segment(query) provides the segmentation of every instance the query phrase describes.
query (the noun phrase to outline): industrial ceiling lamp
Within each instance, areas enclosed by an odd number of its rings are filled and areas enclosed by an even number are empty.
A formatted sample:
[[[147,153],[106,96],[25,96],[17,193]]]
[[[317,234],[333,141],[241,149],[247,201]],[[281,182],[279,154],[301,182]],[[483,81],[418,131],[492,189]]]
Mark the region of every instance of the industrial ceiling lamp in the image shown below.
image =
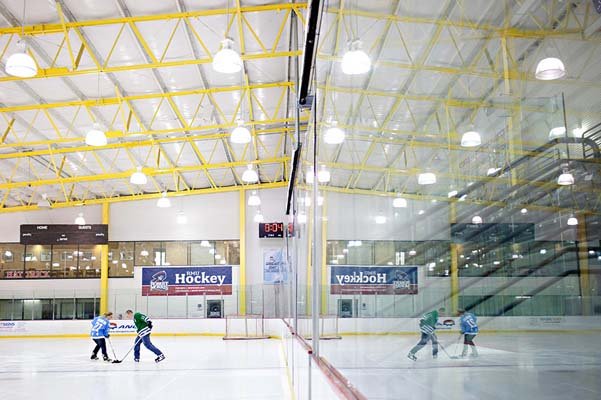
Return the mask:
[[[461,146],[464,147],[475,147],[480,145],[481,143],[481,137],[479,132],[477,132],[473,127],[467,131],[462,135],[461,142]]]
[[[497,174],[501,169],[502,168],[490,167],[487,171],[487,176],[492,176]]]
[[[458,193],[458,191],[456,190],[452,190],[450,191],[449,191],[447,196],[449,197],[447,198],[452,198],[456,196]]]
[[[551,140],[561,138],[566,136],[566,128],[563,126],[559,126],[552,128],[549,132],[548,139]]]
[[[375,217],[375,220],[376,224],[385,224],[386,222],[386,217],[381,213]]]
[[[260,223],[264,221],[264,218],[260,210],[257,210],[257,212],[252,220],[256,223]]]
[[[79,213],[77,217],[75,219],[74,223],[77,225],[85,225],[86,223],[83,213]]]
[[[562,186],[566,186],[573,185],[575,181],[573,175],[569,172],[568,167],[565,163],[562,167],[562,172],[558,178],[557,180],[557,184]]]
[[[345,133],[342,129],[337,126],[337,122],[335,120],[331,125],[326,131],[324,135],[324,142],[327,144],[331,144],[333,145],[340,144],[344,141],[345,137]]]
[[[256,191],[252,191],[251,195],[249,196],[247,204],[249,205],[247,206],[257,206],[261,205],[261,200]]]
[[[242,71],[242,60],[238,52],[233,49],[234,40],[228,37],[221,41],[221,45],[220,49],[213,58],[212,65],[213,69],[218,72],[228,74],[236,73]]]
[[[371,61],[369,57],[362,49],[362,42],[358,38],[348,43],[348,49],[343,56],[341,67],[344,74],[349,75],[359,75],[368,72],[371,68]]]
[[[24,36],[24,32],[26,9],[26,1],[23,1],[22,23],[21,34],[21,40],[17,42],[17,52],[10,55],[5,64],[5,72],[9,75],[22,78],[30,78],[37,75],[37,66],[35,61],[27,52],[27,46],[25,41],[23,40]]]
[[[399,196],[393,199],[393,207],[396,208],[407,208],[407,200],[404,198]]]
[[[572,226],[574,226],[578,225],[578,219],[572,215],[568,218],[567,223],[567,225]]]
[[[435,184],[437,180],[435,174],[431,172],[427,172],[423,173],[418,174],[418,184],[421,185],[428,185]]]
[[[139,166],[135,172],[131,175],[130,179],[130,183],[136,185],[143,185],[147,184],[147,177],[142,170],[142,166]]]
[[[157,207],[160,208],[167,208],[171,207],[171,202],[169,198],[167,197],[167,193],[168,192],[164,191],[159,199],[158,199],[157,203]]]
[[[566,74],[566,70],[564,65],[562,61],[558,58],[553,57],[549,57],[543,59],[539,61],[536,68],[535,75],[536,79],[543,80],[553,80],[563,78]]]
[[[182,210],[179,210],[176,215],[176,223],[182,225],[187,224],[188,220],[187,216],[185,214]]]
[[[257,172],[253,169],[253,165],[248,163],[247,168],[243,173],[242,176],[242,180],[247,183],[255,183],[259,180]]]
[[[86,145],[98,147],[99,146],[105,146],[107,143],[107,138],[105,133],[99,123],[94,123],[91,129],[86,133],[85,141]]]
[[[230,137],[230,141],[235,144],[248,144],[251,140],[251,134],[248,128],[244,127],[244,121],[240,119],[237,122],[238,126],[232,131]]]
[[[320,170],[318,171],[317,178],[319,183],[328,183],[330,180],[331,176],[330,172],[326,169],[325,165],[322,165]]]
[[[477,215],[472,218],[472,224],[482,224],[483,222],[482,218],[479,216]]]

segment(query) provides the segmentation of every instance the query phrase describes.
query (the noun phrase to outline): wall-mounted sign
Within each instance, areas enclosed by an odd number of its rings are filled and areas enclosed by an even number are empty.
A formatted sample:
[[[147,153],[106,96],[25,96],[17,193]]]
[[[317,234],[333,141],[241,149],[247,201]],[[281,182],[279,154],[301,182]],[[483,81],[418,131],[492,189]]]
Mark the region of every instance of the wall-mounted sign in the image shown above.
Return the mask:
[[[288,282],[288,270],[286,261],[284,255],[284,251],[281,249],[268,249],[263,252],[264,281],[265,284],[276,284]]]
[[[270,223],[259,223],[259,238],[284,238],[285,225],[281,222],[272,222]],[[292,236],[293,232],[293,224],[287,224],[287,232],[288,236]]]
[[[373,294],[385,295],[402,294],[418,294],[417,267],[399,267],[369,266],[331,266],[331,275],[330,280],[331,294],[362,294],[366,295]]]
[[[45,245],[68,244],[78,244],[97,245],[108,244],[108,225],[97,224],[95,225],[20,225],[20,243],[26,245]]]
[[[20,270],[5,270],[4,273],[4,278],[7,279],[38,278],[50,278],[50,271],[42,270],[30,270],[26,271]]]
[[[203,295],[228,295],[232,294],[232,266],[205,266],[201,267],[187,266],[179,267],[158,267],[142,268],[142,296],[168,296]]]

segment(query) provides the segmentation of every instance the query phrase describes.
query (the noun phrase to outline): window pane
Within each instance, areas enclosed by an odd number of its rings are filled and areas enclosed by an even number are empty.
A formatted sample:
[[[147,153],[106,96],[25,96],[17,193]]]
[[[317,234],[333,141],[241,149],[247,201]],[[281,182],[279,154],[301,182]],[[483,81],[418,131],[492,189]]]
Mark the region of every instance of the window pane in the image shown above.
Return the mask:
[[[217,241],[216,245],[215,264],[239,265],[239,241]]]
[[[8,244],[0,244],[0,278],[16,278],[23,277],[24,273],[24,266],[23,259],[24,245],[16,244],[6,243]]]
[[[83,278],[95,278],[100,277],[101,245],[79,245],[79,276]]]
[[[52,277],[51,266],[52,255],[51,250],[51,246],[45,245],[33,245],[31,246],[26,246],[24,255],[25,265],[25,277],[30,278],[45,278]]]
[[[165,242],[166,264],[164,265],[176,265],[183,266],[188,265],[188,241],[179,241],[177,242]]]
[[[135,257],[135,266],[157,266],[164,265],[166,261],[165,257],[165,253],[162,242],[135,242],[135,249],[136,252]]]
[[[213,265],[215,262],[214,256],[215,252],[215,242],[203,240],[205,241],[193,242],[190,244],[191,248],[191,265]]]
[[[133,277],[134,269],[134,242],[110,242],[108,255],[109,265],[109,277]]]
[[[51,277],[55,278],[70,277],[78,277],[78,247],[75,245],[57,245],[52,247],[52,264]],[[26,260],[26,267],[28,263]],[[28,245],[27,249],[29,249]]]

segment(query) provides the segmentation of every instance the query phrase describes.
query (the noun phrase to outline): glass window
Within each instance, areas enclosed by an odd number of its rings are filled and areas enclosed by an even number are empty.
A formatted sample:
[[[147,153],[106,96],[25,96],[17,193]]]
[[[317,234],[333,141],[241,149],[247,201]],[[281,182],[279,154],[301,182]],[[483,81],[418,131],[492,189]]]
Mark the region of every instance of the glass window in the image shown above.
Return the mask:
[[[77,245],[57,245],[52,247],[52,266],[50,274],[52,278],[75,277],[79,277],[80,275],[78,269],[78,257],[79,253]],[[27,260],[26,265],[27,267]]]
[[[25,278],[48,278],[52,277],[51,267],[52,259],[52,255],[51,246],[47,245],[31,245],[25,247],[24,262],[25,260]]]
[[[133,277],[134,271],[134,242],[110,242],[109,245],[108,257],[109,263],[109,277]]]
[[[395,242],[391,241],[376,241],[374,243],[375,265],[395,265]]]
[[[156,266],[165,265],[166,261],[165,252],[162,242],[135,242],[135,266]]]
[[[191,265],[213,265],[215,262],[214,253],[215,255],[215,242],[211,241],[204,240],[197,242],[190,242],[190,256]]]
[[[215,265],[216,264],[240,265],[239,254],[239,241],[217,241],[216,244]]]
[[[164,265],[168,265],[183,266],[188,265],[188,248],[189,242],[185,241],[176,241],[172,242],[164,242],[166,261]]]
[[[95,278],[100,277],[101,251],[101,245],[79,245],[79,276],[83,278]]]
[[[23,255],[24,249],[24,245],[7,243],[5,244],[0,244],[0,278],[5,278],[12,279],[24,277],[24,259]]]

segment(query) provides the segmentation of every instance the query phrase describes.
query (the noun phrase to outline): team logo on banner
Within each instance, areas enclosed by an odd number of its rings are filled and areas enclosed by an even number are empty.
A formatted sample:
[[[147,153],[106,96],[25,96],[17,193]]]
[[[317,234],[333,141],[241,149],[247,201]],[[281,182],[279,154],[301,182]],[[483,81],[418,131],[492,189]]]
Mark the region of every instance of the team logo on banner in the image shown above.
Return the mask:
[[[199,295],[227,295],[232,294],[232,266],[206,266],[202,267],[180,267],[158,268],[142,268],[142,296],[159,296],[166,295],[170,296]]]
[[[417,275],[417,267],[393,267],[371,266],[331,266],[331,294],[380,294],[384,295],[401,294],[418,294]]]

